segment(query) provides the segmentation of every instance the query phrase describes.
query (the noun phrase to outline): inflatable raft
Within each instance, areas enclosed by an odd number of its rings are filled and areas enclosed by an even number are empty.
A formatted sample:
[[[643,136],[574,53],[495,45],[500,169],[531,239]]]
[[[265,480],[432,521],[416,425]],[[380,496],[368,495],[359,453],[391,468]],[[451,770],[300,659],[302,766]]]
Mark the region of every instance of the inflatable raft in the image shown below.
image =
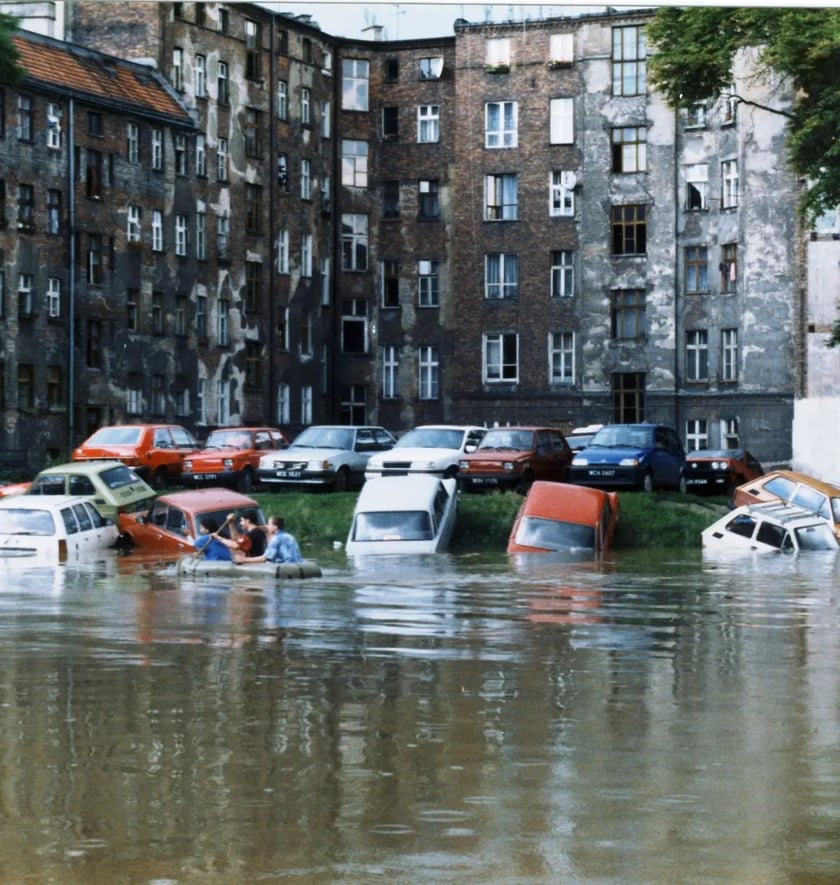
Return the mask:
[[[251,577],[285,579],[291,580],[322,576],[321,568],[315,561],[307,560],[300,563],[276,563],[266,562],[237,564],[227,561],[215,561],[205,560],[192,555],[187,555],[180,558],[176,567],[177,574],[193,576],[203,575],[242,578]]]

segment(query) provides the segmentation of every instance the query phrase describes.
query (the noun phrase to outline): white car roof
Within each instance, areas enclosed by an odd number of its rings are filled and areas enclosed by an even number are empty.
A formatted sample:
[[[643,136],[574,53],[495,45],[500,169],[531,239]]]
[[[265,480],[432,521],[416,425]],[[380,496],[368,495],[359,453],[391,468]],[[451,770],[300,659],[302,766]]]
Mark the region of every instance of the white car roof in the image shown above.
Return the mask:
[[[426,510],[430,508],[441,482],[439,477],[429,474],[412,474],[401,476],[372,478],[366,481],[357,499],[356,510],[371,512],[417,510],[421,509]],[[444,481],[454,484],[454,480]]]
[[[34,511],[57,510],[67,505],[79,503],[92,503],[89,497],[73,495],[16,495],[0,498],[0,509],[30,510]]]

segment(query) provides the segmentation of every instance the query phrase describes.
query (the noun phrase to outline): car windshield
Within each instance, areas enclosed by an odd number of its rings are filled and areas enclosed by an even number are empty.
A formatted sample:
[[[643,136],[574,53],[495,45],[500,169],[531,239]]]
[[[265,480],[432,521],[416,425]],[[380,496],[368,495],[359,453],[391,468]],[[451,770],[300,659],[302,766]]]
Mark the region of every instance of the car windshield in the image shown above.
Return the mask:
[[[531,450],[533,445],[534,433],[530,431],[503,429],[491,429],[485,436],[479,445],[476,451],[489,450]]]
[[[250,432],[239,430],[218,430],[212,432],[208,437],[205,445],[205,449],[220,449],[224,448],[247,449],[252,446],[252,436]]]
[[[435,448],[460,449],[464,438],[464,431],[458,429],[436,428],[415,428],[404,435],[396,444],[396,448],[414,447],[423,448]]]
[[[424,511],[385,511],[383,512],[363,512],[358,514],[354,523],[353,540],[360,541],[429,540],[434,537],[429,513]]]
[[[744,454],[742,450],[734,449],[709,449],[707,450],[695,450],[688,453],[687,459],[727,459],[731,458],[736,459],[741,459]]]
[[[821,524],[799,528],[794,531],[797,538],[800,550],[828,550],[837,549],[837,540],[827,523],[821,523]]]
[[[310,427],[297,436],[291,445],[295,447],[318,448],[329,448],[347,450],[351,450],[353,446],[354,433],[352,429]]]
[[[597,432],[590,443],[591,446],[616,447],[634,448],[639,449],[651,447],[651,433],[650,429],[620,425],[610,425]]]
[[[0,510],[0,534],[23,535],[39,535],[46,536],[55,534],[55,527],[53,518],[51,513],[47,511],[17,508]]]
[[[516,543],[520,545],[552,550],[581,549],[595,549],[595,532],[592,526],[567,523],[535,517],[524,517],[519,525],[515,538]]]
[[[131,426],[118,426],[112,427],[102,428],[94,433],[85,443],[86,446],[113,445],[134,445],[138,443],[143,432],[141,427]]]
[[[100,476],[104,484],[111,490],[118,489],[141,481],[135,472],[129,468],[123,465],[116,465],[100,472]]]

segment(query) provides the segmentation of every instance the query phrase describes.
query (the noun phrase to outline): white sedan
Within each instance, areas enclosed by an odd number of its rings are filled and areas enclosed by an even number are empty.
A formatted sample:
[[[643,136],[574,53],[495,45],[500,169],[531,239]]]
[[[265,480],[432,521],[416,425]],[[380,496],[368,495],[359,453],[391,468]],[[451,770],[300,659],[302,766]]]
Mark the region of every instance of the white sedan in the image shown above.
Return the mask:
[[[34,565],[55,564],[79,559],[115,546],[119,533],[117,526],[110,520],[103,518],[95,506],[83,497],[63,495],[44,496],[16,496],[0,499],[0,561],[10,559],[23,560]]]
[[[486,433],[486,428],[477,426],[435,425],[423,425],[413,429],[400,438],[391,451],[370,457],[365,473],[367,479],[379,477],[403,476],[421,473],[429,473],[446,478],[456,477],[460,459],[466,453],[474,451]]]

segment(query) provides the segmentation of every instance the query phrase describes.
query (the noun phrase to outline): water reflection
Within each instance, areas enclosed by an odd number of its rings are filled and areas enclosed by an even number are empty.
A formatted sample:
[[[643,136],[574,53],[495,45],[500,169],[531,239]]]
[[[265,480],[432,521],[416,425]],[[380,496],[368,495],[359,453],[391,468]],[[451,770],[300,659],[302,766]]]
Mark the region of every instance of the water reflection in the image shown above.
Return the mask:
[[[307,882],[693,882],[831,881],[840,876],[840,748],[837,743],[838,563],[836,557],[808,556],[705,561],[701,556],[613,556],[600,561],[496,556],[346,559],[339,553],[323,558],[324,577],[289,584],[166,576],[155,564],[107,558],[85,567],[3,571],[0,607],[4,659],[0,678],[2,881],[119,882],[247,882],[292,878]]]

